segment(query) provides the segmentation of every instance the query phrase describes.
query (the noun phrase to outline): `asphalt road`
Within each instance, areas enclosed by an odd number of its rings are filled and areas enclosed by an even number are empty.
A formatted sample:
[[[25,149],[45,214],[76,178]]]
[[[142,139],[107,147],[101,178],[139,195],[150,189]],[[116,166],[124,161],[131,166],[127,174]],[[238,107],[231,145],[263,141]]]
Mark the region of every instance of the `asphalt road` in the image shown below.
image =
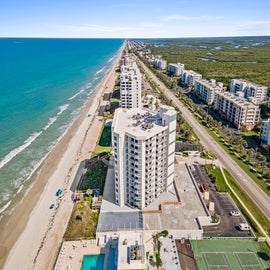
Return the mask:
[[[168,99],[171,99],[174,105],[178,107],[182,113],[183,116],[193,129],[194,131],[200,139],[200,143],[208,150],[212,152],[217,158],[220,162],[224,168],[226,168],[233,177],[242,188],[254,202],[270,222],[270,197],[248,176],[242,169],[222,148],[205,130],[194,118],[190,112],[174,95],[171,91],[166,88],[166,87],[145,64],[138,60],[141,65],[150,78],[159,86]]]

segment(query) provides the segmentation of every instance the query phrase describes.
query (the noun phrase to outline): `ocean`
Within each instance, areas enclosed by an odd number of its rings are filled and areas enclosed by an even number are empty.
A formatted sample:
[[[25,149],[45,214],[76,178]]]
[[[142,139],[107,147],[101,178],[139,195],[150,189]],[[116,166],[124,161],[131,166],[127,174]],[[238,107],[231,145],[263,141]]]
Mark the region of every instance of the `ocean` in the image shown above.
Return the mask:
[[[27,180],[61,138],[73,121],[79,114],[86,101],[99,84],[115,61],[123,43],[122,39],[70,39],[0,38],[0,129],[0,217],[11,212],[8,207],[12,200],[22,189]]]

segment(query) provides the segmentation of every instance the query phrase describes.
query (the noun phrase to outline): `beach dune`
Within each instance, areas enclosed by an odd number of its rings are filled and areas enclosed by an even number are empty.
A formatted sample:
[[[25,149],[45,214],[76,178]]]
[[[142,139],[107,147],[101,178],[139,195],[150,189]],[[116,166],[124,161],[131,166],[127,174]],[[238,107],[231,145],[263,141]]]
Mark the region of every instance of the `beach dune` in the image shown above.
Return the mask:
[[[70,189],[72,184],[77,170],[81,162],[86,159],[90,158],[91,153],[95,148],[99,133],[102,127],[102,116],[100,116],[99,109],[105,107],[109,101],[102,98],[104,94],[112,92],[117,76],[115,72],[122,53],[125,47],[124,43],[115,64],[87,102],[81,114],[73,123],[65,135],[46,159],[28,181],[31,187],[26,195],[22,198],[18,198],[21,202],[9,217],[2,218],[0,226],[1,231],[0,240],[0,268],[5,270],[24,269],[34,269],[43,270],[52,269],[62,242],[63,236],[73,208],[72,193]],[[55,193],[60,187],[63,191],[60,196],[56,196]],[[52,210],[48,207],[54,202],[55,206]]]

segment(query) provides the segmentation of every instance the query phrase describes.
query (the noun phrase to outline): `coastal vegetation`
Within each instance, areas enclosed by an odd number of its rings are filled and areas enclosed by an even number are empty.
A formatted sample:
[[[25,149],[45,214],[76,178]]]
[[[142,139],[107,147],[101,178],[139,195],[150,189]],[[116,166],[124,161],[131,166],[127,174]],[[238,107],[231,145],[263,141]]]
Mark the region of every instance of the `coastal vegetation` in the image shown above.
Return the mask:
[[[87,166],[88,167],[87,171],[82,180],[79,188],[80,190],[95,189],[100,189],[102,195],[105,183],[107,171],[107,166],[102,159],[96,159],[95,157],[94,161],[92,158],[88,163]]]
[[[149,47],[153,55],[159,55],[169,63],[175,63],[180,62],[185,64],[185,69],[191,69],[202,74],[205,79],[215,79],[222,82],[227,86],[232,78],[241,78],[249,80],[253,82],[265,85],[270,89],[270,39],[267,37],[246,37],[244,38],[219,38],[185,39],[170,39],[154,41],[154,40],[150,42]],[[156,46],[157,42],[163,46]]]
[[[73,212],[69,221],[69,223],[66,231],[64,237],[65,240],[82,239],[95,237],[96,229],[98,218],[98,212],[94,211],[90,208],[92,200],[92,196],[83,196],[83,200],[76,202]]]

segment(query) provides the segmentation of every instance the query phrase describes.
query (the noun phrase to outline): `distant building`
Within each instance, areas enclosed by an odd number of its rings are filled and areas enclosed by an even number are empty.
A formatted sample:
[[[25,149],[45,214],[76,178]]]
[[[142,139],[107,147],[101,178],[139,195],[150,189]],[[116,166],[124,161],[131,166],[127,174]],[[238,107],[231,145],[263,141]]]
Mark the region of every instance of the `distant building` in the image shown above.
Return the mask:
[[[178,63],[177,64],[169,63],[168,66],[168,71],[171,75],[180,76],[182,75],[184,68],[184,64]]]
[[[186,84],[191,85],[195,85],[195,81],[201,80],[202,79],[202,75],[191,70],[184,70],[182,76],[181,80]]]
[[[166,69],[167,65],[167,61],[162,59],[155,59],[155,65],[154,63],[155,68],[162,69],[162,70]]]
[[[227,92],[216,92],[214,105],[214,109],[224,118],[232,123],[238,128],[244,127],[248,130],[253,129],[258,122],[260,114],[260,110],[259,106],[252,103],[241,97],[235,96],[234,94]]]
[[[147,95],[142,98],[142,107],[150,109],[151,111],[155,111],[156,109],[156,105],[159,105],[159,103],[158,99],[154,96],[150,95]]]
[[[112,144],[114,151],[115,194],[115,203],[121,206],[127,205],[131,207],[142,209],[151,203],[164,192],[173,185],[174,169],[175,136],[176,132],[176,112],[173,107],[165,106],[161,106],[159,113],[155,114],[143,109],[134,108],[136,109],[125,110],[120,108],[116,110],[112,126]]]
[[[239,92],[243,92],[245,98],[253,97],[257,99],[260,103],[264,101],[266,99],[267,93],[268,88],[265,86],[257,84],[254,83],[243,79],[232,79],[230,85],[230,92],[235,93]]]
[[[270,145],[270,118],[263,120],[262,121],[260,133],[260,138],[262,143],[265,144]]]
[[[136,63],[137,62],[131,61],[133,60],[128,58],[127,57],[126,62],[127,65],[122,65],[121,67],[120,84],[120,106],[123,108],[140,108],[141,106],[141,73]]]
[[[217,83],[216,84],[216,80],[212,79],[208,81],[206,80],[199,80],[195,81],[195,91],[199,98],[209,105],[213,103],[215,99],[215,93],[223,91],[223,84],[219,82]]]

